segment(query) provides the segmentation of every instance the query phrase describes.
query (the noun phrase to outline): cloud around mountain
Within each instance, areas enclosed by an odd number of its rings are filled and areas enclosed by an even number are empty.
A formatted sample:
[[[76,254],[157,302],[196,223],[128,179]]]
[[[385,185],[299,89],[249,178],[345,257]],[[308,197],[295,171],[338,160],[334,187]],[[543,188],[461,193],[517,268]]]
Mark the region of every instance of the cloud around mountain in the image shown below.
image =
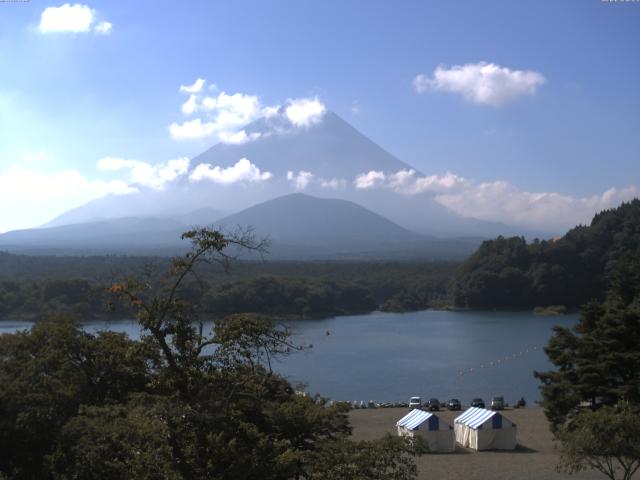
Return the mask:
[[[222,143],[240,144],[256,140],[263,135],[285,133],[291,129],[308,127],[321,121],[327,110],[325,105],[316,97],[289,99],[282,105],[266,105],[255,95],[240,93],[229,94],[224,91],[214,94],[217,88],[213,83],[206,88],[206,79],[198,78],[193,84],[180,86],[180,92],[189,95],[187,100],[181,105],[181,112],[186,117],[200,116],[180,122],[174,122],[169,125],[169,135],[175,140],[194,140],[215,137]],[[274,123],[272,131],[247,133],[243,127],[260,118],[272,118],[278,117]]]
[[[105,157],[97,161],[97,170],[105,172],[115,172],[125,170],[129,172],[129,184],[139,185],[156,189],[162,189],[166,184],[171,182],[180,176],[188,173],[190,160],[187,158],[182,158],[171,160],[165,163],[161,163],[153,165],[143,161],[109,157]]]
[[[232,184],[240,182],[260,182],[270,180],[273,176],[271,172],[263,171],[246,158],[242,158],[235,164],[229,167],[225,168],[218,166],[212,166],[209,164],[201,164],[197,165],[189,176],[190,180],[196,182],[207,180],[221,184]]]
[[[435,193],[435,201],[461,215],[489,221],[501,221],[516,226],[547,231],[562,231],[578,223],[588,223],[596,212],[616,206],[623,202],[640,196],[640,188],[634,185],[621,188],[611,188],[604,192],[587,197],[578,197],[552,192],[532,192],[524,191],[507,181],[479,182],[448,172],[443,175],[420,176],[415,170],[401,170],[394,172],[370,171],[357,176],[353,183],[356,189],[364,190],[387,189],[399,194],[412,196],[427,192]]]
[[[547,231],[561,231],[579,222],[587,222],[595,212],[640,195],[640,189],[633,184],[589,196],[580,197],[554,192],[529,192],[503,180],[481,182],[451,172],[425,175],[392,156],[332,112],[317,98],[289,100],[282,106],[264,106],[257,97],[240,94],[213,93],[215,88],[200,78],[179,88],[187,96],[196,95],[196,109],[220,136],[227,138],[194,159],[180,158],[155,163],[136,159],[105,157],[96,162],[97,176],[70,170],[50,172],[14,167],[0,172],[0,202],[7,204],[33,205],[30,223],[8,213],[0,221],[0,230],[34,226],[79,205],[108,195],[130,199],[147,191],[162,192],[175,187],[181,196],[192,187],[202,195],[211,195],[221,188],[219,199],[229,202],[237,197],[244,198],[242,206],[296,191],[343,198],[359,202],[392,218],[391,213],[381,211],[397,198],[396,211],[417,212],[435,208],[465,217]],[[175,193],[165,199],[175,204]],[[426,218],[415,222],[430,225]],[[247,125],[240,122],[255,119]],[[226,211],[234,211],[230,204]]]

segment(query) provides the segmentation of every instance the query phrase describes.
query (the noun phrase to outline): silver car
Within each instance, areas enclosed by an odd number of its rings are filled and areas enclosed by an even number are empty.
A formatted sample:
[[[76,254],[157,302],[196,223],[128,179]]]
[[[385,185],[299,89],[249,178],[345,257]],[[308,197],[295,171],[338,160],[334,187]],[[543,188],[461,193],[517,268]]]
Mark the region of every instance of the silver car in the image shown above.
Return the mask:
[[[420,408],[422,404],[421,397],[411,397],[409,401],[409,409],[413,409]]]

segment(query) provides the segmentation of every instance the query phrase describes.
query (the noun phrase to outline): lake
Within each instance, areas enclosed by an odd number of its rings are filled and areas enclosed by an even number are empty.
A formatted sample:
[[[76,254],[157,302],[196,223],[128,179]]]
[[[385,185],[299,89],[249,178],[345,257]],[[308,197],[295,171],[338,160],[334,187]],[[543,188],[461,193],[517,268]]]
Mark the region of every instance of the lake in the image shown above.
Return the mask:
[[[487,402],[493,395],[502,395],[510,405],[523,395],[529,402],[539,399],[538,382],[531,373],[535,370],[544,370],[551,367],[542,349],[547,343],[554,325],[571,326],[577,321],[577,315],[546,317],[523,312],[457,312],[429,310],[402,314],[377,312],[365,315],[344,316],[327,319],[283,322],[296,333],[294,339],[301,344],[313,344],[309,351],[295,353],[275,364],[274,368],[294,382],[305,382],[310,393],[318,392],[336,400],[408,401],[409,396],[420,395],[424,400],[433,397],[443,400],[456,397],[466,404],[474,397],[480,396]],[[106,329],[127,333],[136,339],[140,332],[136,321],[124,320],[108,322],[89,322],[84,327],[91,332]],[[30,327],[28,322],[2,321],[0,325],[0,334]]]

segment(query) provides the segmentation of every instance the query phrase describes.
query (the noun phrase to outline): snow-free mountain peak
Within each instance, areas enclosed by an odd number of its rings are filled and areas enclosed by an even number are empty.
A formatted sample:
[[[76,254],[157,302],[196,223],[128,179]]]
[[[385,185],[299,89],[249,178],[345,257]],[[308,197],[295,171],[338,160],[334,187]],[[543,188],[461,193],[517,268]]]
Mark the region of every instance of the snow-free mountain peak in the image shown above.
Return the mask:
[[[328,110],[319,122],[308,126],[297,127],[283,122],[281,117],[261,118],[244,128],[248,135],[258,135],[257,139],[240,144],[219,143],[192,159],[192,167],[203,163],[212,165],[227,166],[233,165],[241,158],[247,158],[262,170],[284,177],[288,171],[296,172],[303,170],[312,173],[314,177],[327,180],[338,179],[351,183],[357,175],[374,170],[388,172],[394,172],[412,167],[401,161],[378,145],[336,114]]]
[[[69,211],[50,222],[47,227],[107,219],[137,216],[174,219],[203,208],[232,213],[296,191],[324,198],[339,198],[351,201],[383,216],[406,229],[423,234],[442,236],[490,236],[521,233],[504,225],[465,218],[449,210],[437,202],[433,192],[407,194],[385,185],[368,188],[355,181],[357,176],[372,172],[389,177],[402,170],[404,176],[413,168],[385,150],[334,113],[327,111],[316,123],[297,127],[280,114],[258,119],[244,128],[246,141],[238,143],[218,143],[191,160],[189,169],[159,188],[137,186],[137,192],[124,195],[109,195]]]

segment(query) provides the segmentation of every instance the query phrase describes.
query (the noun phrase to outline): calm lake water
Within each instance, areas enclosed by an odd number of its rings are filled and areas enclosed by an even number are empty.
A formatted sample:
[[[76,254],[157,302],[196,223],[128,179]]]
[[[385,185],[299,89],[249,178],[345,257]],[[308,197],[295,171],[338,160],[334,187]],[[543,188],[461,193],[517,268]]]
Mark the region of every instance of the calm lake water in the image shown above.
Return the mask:
[[[433,397],[443,400],[455,397],[466,403],[478,395],[488,402],[493,395],[503,395],[510,405],[523,395],[530,402],[540,398],[537,380],[533,378],[533,371],[551,368],[542,349],[551,335],[553,325],[572,326],[577,320],[577,316],[542,317],[520,312],[467,312],[423,311],[403,314],[385,313],[337,317],[321,320],[292,321],[284,323],[294,331],[296,341],[301,344],[313,344],[312,350],[293,354],[275,364],[274,368],[294,382],[306,382],[308,392],[317,393],[338,400],[408,401],[409,396],[420,395],[424,400]],[[87,332],[108,329],[126,333],[135,338],[139,336],[139,327],[133,320],[86,323]],[[30,327],[26,322],[2,321],[0,325],[0,334]]]

